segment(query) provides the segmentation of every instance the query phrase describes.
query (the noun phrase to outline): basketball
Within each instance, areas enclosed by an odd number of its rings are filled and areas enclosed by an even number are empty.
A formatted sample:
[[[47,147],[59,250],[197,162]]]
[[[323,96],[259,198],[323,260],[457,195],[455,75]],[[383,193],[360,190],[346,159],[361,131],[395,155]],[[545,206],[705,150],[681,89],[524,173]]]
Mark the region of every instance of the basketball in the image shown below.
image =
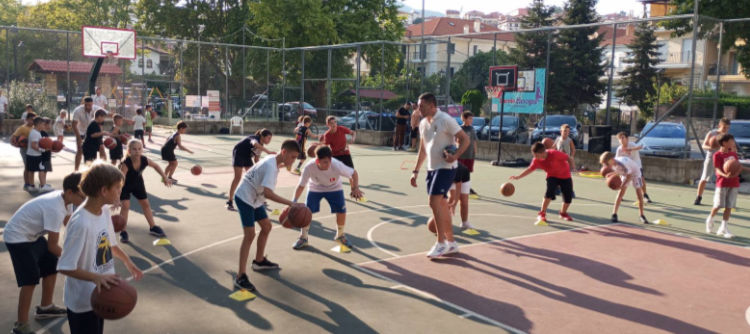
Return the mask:
[[[285,207],[287,208],[284,208],[279,216],[279,223],[281,223],[283,227],[288,228],[292,228],[294,227],[290,224],[288,219],[287,219],[290,207]]]
[[[317,148],[320,144],[318,143],[314,143],[308,148],[307,153],[308,158],[315,158],[316,156],[315,152]]]
[[[742,170],[742,166],[740,162],[736,159],[730,159],[732,160],[727,160],[725,161],[723,166],[724,172],[730,175],[730,177],[738,177]]]
[[[443,156],[444,158],[446,157],[445,153],[447,153],[453,155],[456,153],[458,148],[454,145],[450,144],[452,145],[449,145],[444,148],[444,152]]]
[[[91,296],[91,303],[94,313],[100,317],[107,320],[114,320],[122,318],[128,315],[135,307],[137,300],[137,291],[129,284],[124,280],[120,280],[118,285],[112,286],[108,289],[102,287],[100,292],[94,289]]]
[[[126,228],[126,221],[118,214],[111,216],[112,221],[114,229],[115,232],[118,233]]]
[[[39,140],[39,147],[46,150],[50,150],[52,149],[53,141],[51,138],[47,137],[44,137]]]
[[[600,173],[602,177],[606,177],[609,173],[615,172],[614,171],[610,166],[606,165],[600,169]]]
[[[305,204],[299,203],[295,203],[293,206],[289,207],[287,217],[286,215],[286,220],[288,220],[288,224],[294,227],[298,228],[302,228],[306,227],[311,223],[312,217],[312,213],[309,208],[307,208]]]
[[[52,144],[52,151],[55,152],[60,152],[63,148],[64,146],[62,142],[60,141],[55,140]]]
[[[509,182],[505,182],[507,183],[502,184],[500,190],[501,194],[504,196],[508,197],[513,195],[515,190],[515,188],[513,184]]]
[[[554,145],[554,140],[553,140],[550,138],[545,138],[541,141],[547,150],[548,149],[552,149]]]
[[[194,165],[191,169],[191,173],[196,176],[201,174],[202,171],[202,167],[199,165]]]
[[[104,139],[103,143],[107,149],[113,149],[116,147],[117,143],[112,137],[108,137]]]
[[[127,144],[130,139],[130,136],[127,134],[121,134],[119,137],[121,143]]]
[[[436,223],[435,223],[434,219],[430,219],[432,220],[429,220],[427,225],[428,229],[431,233],[437,233],[436,227]]]
[[[28,141],[26,137],[24,136],[19,136],[17,139],[17,143],[18,147],[26,148],[28,145]]]
[[[611,173],[609,174],[608,174],[606,178],[607,178],[606,182],[608,187],[613,190],[618,190],[620,189],[622,185],[622,181],[619,175],[615,173]]]

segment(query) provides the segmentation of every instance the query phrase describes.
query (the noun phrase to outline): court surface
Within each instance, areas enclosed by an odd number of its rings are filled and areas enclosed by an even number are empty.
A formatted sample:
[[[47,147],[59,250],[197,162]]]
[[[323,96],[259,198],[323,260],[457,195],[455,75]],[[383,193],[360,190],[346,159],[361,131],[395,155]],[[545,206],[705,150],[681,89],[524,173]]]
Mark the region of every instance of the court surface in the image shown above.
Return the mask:
[[[655,203],[645,207],[648,220],[663,219],[669,226],[640,225],[632,191],[628,193],[619,214],[620,224],[609,223],[614,194],[601,179],[574,176],[575,198],[570,210],[575,222],[557,220],[560,199],[552,202],[548,213],[549,227],[533,226],[544,189],[544,175],[541,171],[515,182],[517,192],[511,197],[501,197],[498,186],[521,169],[494,167],[479,161],[471,182],[481,197],[470,201],[470,221],[480,233],[471,237],[460,232],[458,214],[452,219],[461,254],[430,262],[424,255],[435,241],[425,224],[430,214],[422,171],[417,189],[408,182],[416,155],[384,147],[352,146],[353,158],[367,202],[348,201],[347,234],[355,249],[346,254],[334,250],[335,220],[325,203],[313,218],[309,247],[298,252],[291,248],[299,232],[281,227],[273,214],[274,227],[266,251],[269,259],[280,264],[280,271],[258,273],[249,269],[249,277],[259,290],[254,300],[236,301],[230,298],[242,234],[238,214],[223,208],[231,180],[231,150],[241,136],[185,136],[183,141],[195,154],[177,151],[180,166],[175,176],[179,184],[167,189],[153,170],[144,172],[155,219],[171,239],[171,246],[154,246],[138,203],[133,201],[128,229],[132,243],[120,246],[146,274],[141,281],[131,282],[138,290],[138,305],[126,319],[105,322],[106,333],[208,333],[245,331],[391,333],[409,332],[652,333],[747,333],[750,292],[746,287],[750,257],[750,219],[747,196],[741,195],[729,225],[736,238],[728,240],[704,233],[704,220],[711,206],[693,206],[694,187],[650,183],[648,191]],[[0,143],[0,228],[4,226],[15,210],[32,196],[21,189],[21,162],[17,149]],[[9,256],[0,254],[0,289],[5,301],[0,307],[0,330],[10,330],[15,317],[18,292]],[[63,176],[73,170],[73,152],[64,151],[55,156],[49,182],[60,189]],[[31,321],[37,333],[69,333],[65,320]],[[276,192],[291,198],[299,177],[282,170]],[[158,129],[153,144],[147,143],[147,156],[164,165],[158,152],[168,133]],[[55,303],[62,305],[63,276],[58,278]],[[188,170],[195,164],[203,165],[203,174],[194,177]],[[269,146],[276,151],[285,137],[277,135]],[[117,273],[127,278],[127,270],[118,261]],[[704,203],[711,202],[713,191],[706,191]],[[39,302],[40,288],[35,293],[34,306]],[[8,253],[4,243],[0,242],[0,253]],[[271,209],[282,209],[280,204],[270,203]]]

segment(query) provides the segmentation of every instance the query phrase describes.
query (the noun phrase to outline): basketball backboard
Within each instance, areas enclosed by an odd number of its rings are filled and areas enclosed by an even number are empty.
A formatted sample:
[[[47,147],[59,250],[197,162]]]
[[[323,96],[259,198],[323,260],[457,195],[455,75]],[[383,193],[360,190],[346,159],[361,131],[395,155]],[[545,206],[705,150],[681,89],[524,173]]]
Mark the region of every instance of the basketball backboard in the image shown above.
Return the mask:
[[[82,52],[84,57],[95,57],[102,58],[110,56],[116,58],[135,60],[136,56],[136,34],[134,30],[104,27],[82,26]]]
[[[503,91],[513,91],[517,88],[518,73],[517,66],[491,66],[490,69],[489,86],[499,87],[503,87]]]

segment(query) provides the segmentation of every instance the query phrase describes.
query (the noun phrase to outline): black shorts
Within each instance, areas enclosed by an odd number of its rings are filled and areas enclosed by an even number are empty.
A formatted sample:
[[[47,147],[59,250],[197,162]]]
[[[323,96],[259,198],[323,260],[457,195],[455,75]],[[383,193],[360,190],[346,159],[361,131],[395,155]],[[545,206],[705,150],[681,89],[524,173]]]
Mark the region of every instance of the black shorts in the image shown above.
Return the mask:
[[[417,128],[412,128],[411,135],[411,139],[419,139],[419,129]]]
[[[120,197],[120,200],[129,200],[131,193],[136,199],[140,200],[147,199],[147,194],[145,189],[145,185],[142,179],[141,180],[135,181],[126,182],[123,186]]]
[[[556,188],[560,187],[563,198],[564,203],[571,203],[573,196],[573,187],[572,178],[563,179],[551,177],[546,179],[547,183],[547,187],[545,197],[554,200],[555,198]]]
[[[333,157],[341,162],[345,165],[351,168],[354,168],[353,162],[351,156],[352,155],[342,155],[338,156],[333,156]]]
[[[51,171],[51,161],[46,161],[43,156],[27,156],[26,161],[26,170],[32,172],[47,172]]]
[[[96,160],[99,153],[99,152],[98,148],[94,149],[86,147],[83,147],[83,155],[84,161],[91,161]]]
[[[163,160],[170,162],[175,161],[177,160],[173,150],[162,150],[161,152],[161,156]]]
[[[144,130],[134,130],[134,138],[141,139],[145,138],[144,137]]]
[[[233,167],[252,167],[254,164],[252,151],[244,149],[238,149],[236,145],[234,149],[233,148],[232,163]]]
[[[454,182],[459,182],[463,183],[471,181],[470,180],[470,173],[469,169],[465,166],[463,164],[459,163],[457,168],[456,169],[456,174],[454,180]]]
[[[34,242],[16,243],[6,243],[6,247],[10,255],[16,277],[18,287],[30,285],[37,285],[40,279],[57,273],[56,269],[58,258],[48,250],[47,241],[44,237],[41,237]]]
[[[109,154],[110,160],[121,160],[123,156],[123,152],[122,145],[117,144],[120,146],[118,148],[112,149],[109,150]]]

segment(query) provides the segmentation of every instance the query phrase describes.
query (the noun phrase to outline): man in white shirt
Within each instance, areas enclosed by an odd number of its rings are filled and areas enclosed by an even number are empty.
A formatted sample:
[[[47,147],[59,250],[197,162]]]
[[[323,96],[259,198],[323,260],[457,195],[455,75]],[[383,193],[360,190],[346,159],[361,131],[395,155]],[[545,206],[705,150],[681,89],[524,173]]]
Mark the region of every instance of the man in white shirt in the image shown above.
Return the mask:
[[[106,96],[102,95],[102,91],[100,87],[96,87],[95,90],[95,94],[93,97],[93,102],[94,104],[106,109],[108,106],[108,100]]]
[[[32,105],[30,104],[26,104],[25,109],[21,116],[21,120],[23,120],[25,121],[29,112],[33,112],[34,110]]]
[[[4,120],[6,117],[6,113],[8,109],[8,100],[4,95],[3,97],[2,92],[0,89],[0,134],[4,133],[3,132],[3,126]]]
[[[72,127],[76,137],[77,149],[75,159],[75,171],[78,171],[83,154],[82,145],[85,134],[89,125],[94,119],[94,115],[97,110],[104,108],[94,104],[92,97],[86,97],[84,100],[84,104],[75,108],[72,117]],[[105,155],[103,146],[100,149],[100,155],[103,159]]]
[[[458,247],[453,237],[450,209],[446,199],[447,193],[453,184],[458,159],[469,146],[470,141],[467,135],[453,118],[437,109],[437,102],[435,96],[430,93],[424,93],[419,97],[418,108],[423,118],[419,124],[420,141],[418,158],[410,180],[412,186],[417,187],[417,177],[422,164],[427,158],[427,189],[429,197],[429,204],[433,212],[433,216],[428,223],[435,222],[438,240],[426,256],[433,258],[458,252]],[[445,149],[449,147],[456,149],[453,144],[456,137],[461,145],[454,151]]]

